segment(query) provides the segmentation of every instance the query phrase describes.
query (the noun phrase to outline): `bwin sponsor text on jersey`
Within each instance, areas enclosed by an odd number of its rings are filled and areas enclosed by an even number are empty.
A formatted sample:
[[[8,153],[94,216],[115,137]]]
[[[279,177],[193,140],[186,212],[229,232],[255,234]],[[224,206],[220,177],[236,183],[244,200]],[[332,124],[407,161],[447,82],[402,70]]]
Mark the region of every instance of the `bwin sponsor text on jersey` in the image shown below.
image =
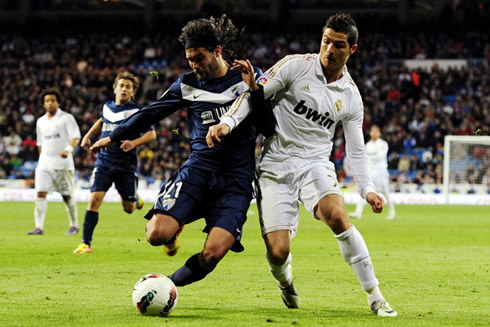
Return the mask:
[[[300,115],[305,115],[307,119],[308,119],[314,122],[318,122],[318,124],[327,128],[328,130],[335,122],[335,121],[329,118],[328,119],[329,114],[328,112],[324,115],[313,109],[306,106],[304,100],[301,100],[296,106],[293,111]]]

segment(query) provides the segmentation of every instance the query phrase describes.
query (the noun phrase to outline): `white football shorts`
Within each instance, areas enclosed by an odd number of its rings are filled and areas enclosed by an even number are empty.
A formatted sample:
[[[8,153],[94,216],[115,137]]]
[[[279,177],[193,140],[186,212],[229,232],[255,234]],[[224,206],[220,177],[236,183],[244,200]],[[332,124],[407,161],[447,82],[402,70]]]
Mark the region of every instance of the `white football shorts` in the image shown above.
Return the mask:
[[[35,174],[35,188],[37,192],[47,192],[56,191],[66,196],[72,195],[74,188],[74,171],[70,170],[42,170],[36,169]]]
[[[300,161],[297,162],[266,164],[261,165],[259,169],[260,176],[259,181],[261,197],[258,201],[262,231],[262,235],[279,230],[289,230],[292,238],[296,235],[299,219],[299,203],[302,203],[306,210],[316,218],[314,213],[314,209],[320,200],[327,195],[332,194],[337,194],[342,195],[335,170],[324,162],[310,162]]]

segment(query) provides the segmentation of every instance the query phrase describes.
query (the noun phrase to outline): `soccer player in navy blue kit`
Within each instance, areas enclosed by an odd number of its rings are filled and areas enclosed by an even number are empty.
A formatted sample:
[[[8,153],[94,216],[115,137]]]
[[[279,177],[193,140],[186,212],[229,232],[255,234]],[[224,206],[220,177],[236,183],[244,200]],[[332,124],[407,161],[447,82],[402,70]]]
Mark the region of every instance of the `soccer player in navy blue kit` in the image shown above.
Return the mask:
[[[183,226],[204,217],[206,221],[204,232],[208,233],[203,250],[189,258],[183,266],[169,276],[177,286],[183,286],[202,279],[212,271],[229,250],[236,252],[244,251],[241,242],[242,229],[253,194],[252,182],[255,166],[255,142],[258,131],[268,137],[275,131],[275,120],[270,108],[254,112],[232,133],[213,148],[207,147],[206,136],[209,126],[216,124],[238,95],[248,90],[247,78],[253,78],[246,72],[230,69],[230,63],[226,60],[231,60],[239,47],[240,33],[229,19],[224,15],[219,18],[199,19],[186,23],[179,38],[185,49],[185,55],[193,71],[180,75],[160,99],[136,113],[120,125],[106,138],[95,143],[90,150],[97,152],[125,138],[131,133],[139,131],[185,107],[187,111],[191,153],[189,158],[163,186],[154,206],[145,217],[150,220],[146,226],[147,241],[154,247],[174,242],[176,235]],[[260,88],[251,95],[252,107],[260,108],[252,103],[263,100],[263,92]],[[254,66],[255,79],[262,72]]]
[[[142,200],[136,194],[138,181],[137,170],[137,159],[136,146],[156,140],[156,134],[153,127],[149,126],[142,136],[140,132],[129,133],[119,146],[111,147],[97,155],[95,166],[91,179],[91,195],[85,215],[85,220],[83,226],[83,241],[72,253],[92,253],[91,244],[94,230],[98,222],[99,216],[99,210],[106,193],[113,183],[121,197],[122,206],[125,212],[132,213],[136,208],[141,209],[143,205]],[[115,100],[106,102],[103,107],[101,118],[97,120],[87,133],[82,140],[81,146],[87,150],[90,148],[92,136],[102,132],[101,137],[107,137],[120,123],[140,109],[133,101],[139,86],[139,78],[128,72],[121,72],[116,77],[113,85]]]

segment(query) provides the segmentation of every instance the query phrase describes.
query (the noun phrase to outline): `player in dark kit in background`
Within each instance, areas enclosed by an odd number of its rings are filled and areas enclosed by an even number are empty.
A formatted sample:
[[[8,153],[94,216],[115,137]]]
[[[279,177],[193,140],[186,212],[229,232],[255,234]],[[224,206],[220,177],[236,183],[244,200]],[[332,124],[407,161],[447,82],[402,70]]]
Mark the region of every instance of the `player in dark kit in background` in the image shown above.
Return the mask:
[[[149,126],[141,136],[139,132],[127,134],[125,140],[118,146],[111,147],[97,155],[95,166],[91,179],[91,195],[85,215],[85,219],[83,227],[83,241],[72,253],[92,253],[91,243],[93,234],[99,218],[99,210],[106,193],[113,183],[121,197],[122,206],[125,212],[132,213],[136,208],[141,209],[143,205],[142,199],[138,197],[137,192],[138,177],[137,172],[137,154],[135,148],[139,145],[147,143],[156,139],[156,134],[153,127]],[[91,137],[102,131],[101,137],[106,137],[125,119],[138,111],[141,108],[132,101],[139,87],[139,79],[129,72],[122,72],[116,76],[113,86],[116,101],[109,101],[104,104],[102,112],[102,118],[98,119],[83,138],[81,146],[88,150],[91,144]]]
[[[244,251],[241,242],[242,229],[253,194],[252,182],[255,166],[255,140],[259,132],[266,136],[271,136],[275,129],[275,119],[270,108],[253,112],[229,137],[210,149],[206,142],[206,135],[210,126],[216,124],[236,98],[248,89],[248,83],[261,75],[261,71],[248,63],[255,76],[245,71],[231,69],[228,62],[239,48],[240,33],[228,18],[224,15],[218,19],[198,19],[185,24],[179,39],[184,46],[186,57],[193,71],[180,75],[160,99],[136,113],[115,129],[109,137],[98,141],[91,149],[95,152],[123,139],[129,134],[143,129],[182,108],[187,107],[187,113],[191,151],[189,158],[163,186],[153,208],[145,217],[150,220],[146,227],[147,241],[155,247],[174,242],[177,234],[183,226],[204,217],[206,221],[204,232],[208,233],[203,250],[189,258],[185,264],[170,276],[176,286],[183,286],[202,279],[211,272],[230,249],[235,252]],[[251,92],[252,107],[263,108],[253,101],[264,102],[263,89]]]

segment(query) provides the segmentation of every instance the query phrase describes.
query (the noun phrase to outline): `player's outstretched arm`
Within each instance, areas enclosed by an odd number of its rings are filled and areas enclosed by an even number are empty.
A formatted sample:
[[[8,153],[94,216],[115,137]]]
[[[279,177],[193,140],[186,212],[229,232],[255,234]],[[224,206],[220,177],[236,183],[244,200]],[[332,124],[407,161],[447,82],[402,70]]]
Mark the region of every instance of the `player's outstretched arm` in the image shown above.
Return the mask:
[[[99,118],[92,126],[89,130],[84,136],[80,145],[83,148],[88,151],[90,149],[91,143],[91,137],[100,132],[102,128],[103,120],[102,118]]]
[[[214,141],[221,142],[220,136],[221,137],[226,136],[231,131],[230,126],[229,126],[225,123],[219,123],[221,124],[214,125],[209,128],[206,138],[206,141],[209,148],[215,147],[214,146]]]
[[[249,60],[235,60],[231,69],[238,69],[242,74],[242,79],[246,82],[249,87],[251,104],[253,119],[260,133],[266,137],[272,136],[275,132],[276,120],[271,107],[265,98],[263,87],[258,85],[256,81],[254,69]]]
[[[126,152],[130,151],[138,146],[143,144],[148,143],[156,139],[156,134],[155,130],[152,130],[147,132],[140,137],[136,139],[132,140],[127,140],[121,141],[121,145],[120,148],[125,152]]]
[[[382,197],[383,196],[381,196],[375,192],[370,192],[366,195],[366,199],[367,203],[371,205],[373,212],[377,213],[381,213],[384,207],[384,201]]]
[[[104,150],[109,146],[113,144],[115,144],[111,139],[110,137],[106,137],[100,139],[96,142],[90,147],[90,152],[95,154],[100,152],[100,151]]]

